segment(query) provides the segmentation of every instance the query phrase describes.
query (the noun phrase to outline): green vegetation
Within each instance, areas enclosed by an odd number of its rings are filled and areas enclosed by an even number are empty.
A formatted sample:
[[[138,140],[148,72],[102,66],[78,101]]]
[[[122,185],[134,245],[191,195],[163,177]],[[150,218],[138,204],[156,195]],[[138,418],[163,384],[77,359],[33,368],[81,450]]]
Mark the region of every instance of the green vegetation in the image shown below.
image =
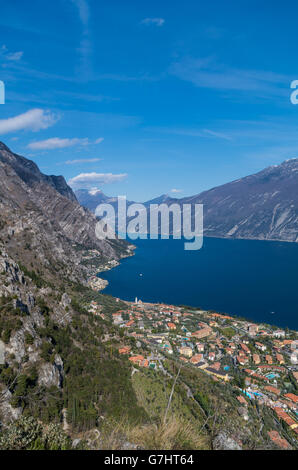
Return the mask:
[[[67,450],[71,448],[71,441],[62,430],[60,426],[51,423],[47,428],[31,417],[26,417],[24,416],[8,426],[0,435],[0,450]]]
[[[123,362],[112,343],[103,343],[102,339],[104,334],[108,331],[107,326],[101,319],[88,314],[85,310],[80,308],[80,315],[75,316],[71,326],[64,328],[59,327],[51,321],[46,328],[40,329],[38,331],[43,340],[41,357],[49,363],[55,354],[59,354],[63,360],[65,373],[65,380],[63,386],[63,397],[64,405],[67,409],[67,419],[75,431],[85,431],[94,427],[98,424],[100,416],[111,416],[119,418],[123,413],[123,409],[132,422],[142,421],[146,416],[144,410],[137,405],[137,400],[130,381],[130,365]],[[74,301],[72,307],[77,307]],[[81,353],[84,347],[84,354]]]
[[[163,376],[159,373],[152,370],[143,370],[134,374],[132,380],[133,385],[138,401],[139,405],[143,406],[147,413],[154,422],[159,422],[162,417],[164,417],[173,383],[173,379]],[[199,425],[201,415],[195,407],[192,400],[188,399],[185,389],[184,389],[177,384],[170,408],[170,414],[181,420],[191,421],[195,424]]]
[[[46,285],[45,281],[44,280],[41,276],[40,273],[37,273],[33,270],[29,270],[24,266],[22,264],[18,264],[22,272],[23,270],[24,275],[29,277],[39,289]]]
[[[103,312],[110,317],[114,313],[120,310],[126,309],[127,307],[125,303],[121,301],[117,302],[115,298],[104,294],[100,293],[80,284],[72,284],[72,300],[73,306],[77,311],[81,311],[83,305],[89,305],[91,301],[95,301],[103,307]]]
[[[227,338],[230,339],[235,335],[235,330],[233,328],[229,327],[221,329],[220,330],[221,334]]]

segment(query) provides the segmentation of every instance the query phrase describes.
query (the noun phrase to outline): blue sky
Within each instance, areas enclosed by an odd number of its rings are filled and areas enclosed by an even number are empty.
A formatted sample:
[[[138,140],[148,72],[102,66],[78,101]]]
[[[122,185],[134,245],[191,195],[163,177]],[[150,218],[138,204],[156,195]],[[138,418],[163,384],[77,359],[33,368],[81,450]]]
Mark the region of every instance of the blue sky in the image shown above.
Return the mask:
[[[298,156],[298,107],[290,103],[290,82],[298,78],[297,23],[298,6],[295,1],[274,2],[270,0],[207,1],[193,0],[178,1],[96,0],[35,0],[0,1],[0,78],[6,85],[6,105],[0,105],[0,139],[16,152],[34,160],[46,174],[63,174],[73,187],[100,188],[108,195],[127,195],[128,199],[144,200],[166,193],[179,197],[190,195],[260,170],[265,167]]]

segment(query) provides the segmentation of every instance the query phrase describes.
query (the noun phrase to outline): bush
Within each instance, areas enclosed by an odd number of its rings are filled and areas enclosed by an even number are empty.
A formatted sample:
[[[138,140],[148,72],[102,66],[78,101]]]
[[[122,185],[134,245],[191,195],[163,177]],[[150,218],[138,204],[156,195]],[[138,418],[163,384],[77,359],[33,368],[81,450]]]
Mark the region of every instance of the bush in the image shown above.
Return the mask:
[[[37,422],[34,418],[23,416],[16,421],[8,426],[5,430],[0,433],[0,450],[67,450],[71,448],[71,440],[66,435],[59,425],[55,424],[51,424],[47,427],[43,426]]]
[[[44,433],[43,438],[43,442],[45,446],[46,449],[51,450],[67,450],[71,448],[71,441],[58,424],[51,423],[48,427]]]
[[[36,442],[41,438],[42,434],[42,430],[41,426],[34,418],[30,417],[22,417],[6,428],[0,435],[0,450],[29,450],[33,449]]]
[[[26,332],[25,335],[25,341],[27,345],[32,345],[34,343],[34,339],[32,335],[30,333]]]

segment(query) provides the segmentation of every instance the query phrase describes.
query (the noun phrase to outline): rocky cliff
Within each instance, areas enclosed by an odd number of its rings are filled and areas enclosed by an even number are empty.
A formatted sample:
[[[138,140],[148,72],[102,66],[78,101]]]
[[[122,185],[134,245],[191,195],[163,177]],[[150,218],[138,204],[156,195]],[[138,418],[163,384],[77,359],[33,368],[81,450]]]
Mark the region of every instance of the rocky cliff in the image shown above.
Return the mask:
[[[84,249],[95,249],[103,260],[118,259],[126,255],[129,251],[124,241],[103,241],[96,238],[95,232],[96,218],[90,211],[79,204],[74,194],[62,176],[49,176],[42,174],[35,163],[10,151],[4,144],[0,142],[0,238],[2,234],[8,245],[10,254],[14,255],[37,266],[58,269],[60,262],[69,267],[68,271],[71,277],[82,272],[77,267],[80,261],[79,253]]]

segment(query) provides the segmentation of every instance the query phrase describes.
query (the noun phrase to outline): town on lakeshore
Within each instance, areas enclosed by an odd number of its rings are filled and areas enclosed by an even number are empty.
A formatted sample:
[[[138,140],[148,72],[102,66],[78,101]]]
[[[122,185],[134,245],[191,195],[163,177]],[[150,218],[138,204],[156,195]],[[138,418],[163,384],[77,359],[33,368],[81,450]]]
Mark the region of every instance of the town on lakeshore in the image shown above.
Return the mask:
[[[134,373],[141,368],[160,370],[165,373],[164,362],[168,357],[190,368],[196,368],[209,375],[216,381],[232,384],[236,391],[243,419],[250,420],[247,411],[248,402],[265,405],[275,412],[276,418],[286,427],[294,439],[298,439],[298,395],[292,392],[297,389],[298,377],[298,332],[264,324],[256,324],[244,319],[185,306],[146,303],[136,298],[134,302],[124,302],[126,308],[109,315],[103,313],[100,305],[93,301],[88,306],[89,312],[111,322],[123,330],[123,340],[119,347],[119,354],[132,363]],[[275,430],[269,434],[270,439],[281,448],[288,448],[289,444]],[[101,282],[91,278],[90,284],[95,291]],[[135,338],[134,346],[126,344],[128,338]]]

